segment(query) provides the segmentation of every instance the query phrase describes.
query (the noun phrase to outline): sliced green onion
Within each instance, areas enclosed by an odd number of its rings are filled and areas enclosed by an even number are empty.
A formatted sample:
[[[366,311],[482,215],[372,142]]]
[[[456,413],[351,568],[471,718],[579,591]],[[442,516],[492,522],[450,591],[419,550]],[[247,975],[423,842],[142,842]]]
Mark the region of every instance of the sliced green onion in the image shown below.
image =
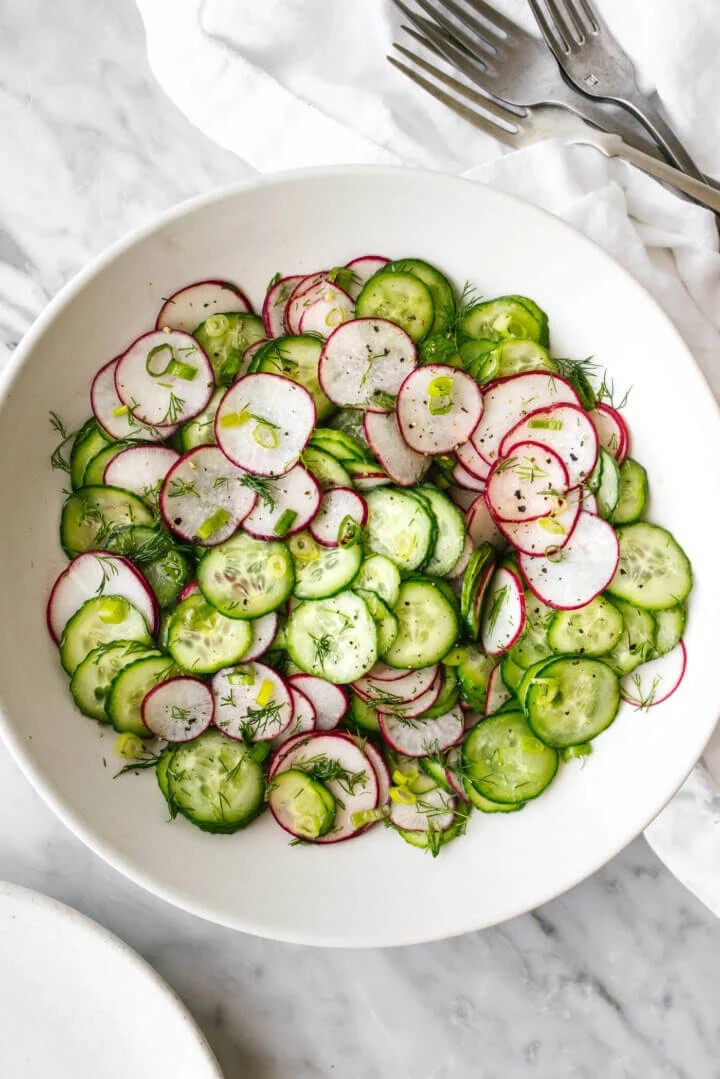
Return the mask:
[[[277,554],[274,555],[268,560],[267,569],[269,576],[276,580],[282,579],[285,575],[287,571],[287,567],[285,559],[282,555]]]
[[[352,547],[359,541],[362,533],[362,529],[359,523],[350,515],[346,515],[342,520],[339,526],[337,536],[338,545],[342,547]]]
[[[216,533],[230,521],[230,514],[225,508],[220,508],[202,523],[198,530],[197,535],[199,539],[206,540]]]
[[[175,355],[174,349],[169,342],[153,347],[147,355],[145,365],[147,373],[156,378],[167,376],[174,376],[187,381],[193,380],[197,374],[197,368],[191,364],[178,360]],[[167,350],[171,354],[163,370],[152,370],[151,364],[155,356]]]
[[[113,416],[120,417],[129,413],[129,407],[125,404],[113,409]]]
[[[389,793],[391,800],[401,805],[414,805],[417,801],[417,796],[406,786],[396,787],[394,786],[390,788]]]
[[[261,741],[254,744],[249,751],[249,756],[254,762],[261,763],[267,758],[271,751],[271,748],[268,742]]]
[[[257,705],[262,708],[268,704],[272,698],[274,690],[274,686],[272,681],[268,679],[264,679],[260,687],[256,700]]]
[[[142,758],[146,752],[146,747],[142,739],[138,735],[128,732],[118,734],[114,744],[114,751],[116,755],[124,759],[131,760],[136,760]]]
[[[583,743],[576,745],[567,747],[562,750],[562,754],[563,760],[568,761],[575,759],[583,758],[589,755],[593,752],[592,745],[589,743]]]
[[[374,809],[359,810],[351,814],[351,822],[354,828],[358,829],[367,825],[384,819],[387,815],[387,811],[382,806]]]
[[[432,416],[448,414],[452,408],[452,400],[449,398],[431,398],[429,402],[428,409]]]
[[[335,327],[341,324],[345,319],[345,312],[339,307],[334,307],[330,309],[325,317],[325,324],[329,327]]]
[[[563,559],[562,547],[556,546],[549,546],[544,552],[547,560],[553,563],[560,563]]]
[[[566,535],[566,529],[551,516],[540,517],[537,524],[544,530],[557,535]]]
[[[230,327],[229,319],[223,314],[213,314],[204,322],[204,331],[211,337],[219,337],[224,335]]]
[[[563,421],[546,419],[532,419],[528,421],[528,426],[535,429],[562,430],[563,426]]]
[[[450,376],[438,376],[431,381],[428,386],[428,396],[435,398],[448,396],[453,390],[455,379]]]
[[[232,685],[240,684],[250,686],[254,685],[255,677],[255,672],[254,667],[247,665],[238,666],[227,675],[227,682]]]
[[[316,561],[320,557],[317,544],[306,534],[301,534],[291,538],[288,542],[292,556],[297,561],[303,563],[310,563]]]
[[[251,418],[250,412],[246,409],[242,409],[240,412],[228,413],[220,417],[220,426],[227,428],[244,426]]]
[[[296,511],[288,508],[282,512],[275,525],[273,530],[274,534],[282,538],[288,533],[298,516]]]
[[[130,606],[127,600],[121,597],[108,597],[101,606],[100,613],[100,619],[103,623],[111,625],[117,625],[123,622],[128,615]]]
[[[265,421],[259,421],[256,425],[252,433],[253,440],[264,449],[274,449],[278,447],[279,441],[276,426]]]

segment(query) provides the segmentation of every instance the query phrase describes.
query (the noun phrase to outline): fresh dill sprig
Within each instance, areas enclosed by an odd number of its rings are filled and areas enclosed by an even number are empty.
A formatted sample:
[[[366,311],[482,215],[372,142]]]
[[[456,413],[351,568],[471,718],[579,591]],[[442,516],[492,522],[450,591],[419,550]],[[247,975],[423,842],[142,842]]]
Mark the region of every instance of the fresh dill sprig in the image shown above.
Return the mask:
[[[185,401],[171,391],[166,412],[161,422],[161,425],[167,425],[176,423],[181,415],[182,411],[185,406]]]
[[[310,636],[315,648],[315,654],[314,661],[322,668],[324,668],[324,663],[332,649],[332,641],[328,633],[319,637],[311,635]]]
[[[100,595],[104,590],[111,576],[118,576],[119,569],[116,561],[110,557],[100,554],[96,554],[95,557],[101,570],[101,579],[96,590],[96,595]]]
[[[52,428],[56,433],[60,435],[61,440],[52,453],[50,457],[51,465],[53,469],[60,470],[70,473],[71,469],[70,462],[66,457],[64,452],[69,441],[73,439],[77,433],[76,431],[68,432],[62,420],[55,411],[50,411],[49,416],[49,421]]]
[[[168,498],[172,498],[188,496],[200,497],[197,491],[194,483],[189,483],[180,478],[172,478],[168,492]]]
[[[610,406],[616,410],[621,410],[626,406],[632,387],[631,387],[616,401],[616,390],[614,380],[609,375],[606,369],[603,375],[601,383],[597,391],[597,397],[599,401],[606,401]]]
[[[271,489],[271,480],[267,478],[254,475],[248,473],[238,478],[238,482],[242,485],[254,491],[271,512],[275,507],[276,502]]]
[[[368,779],[366,771],[351,772],[338,761],[323,754],[308,758],[298,758],[293,761],[293,766],[305,772],[313,778],[323,782],[336,781],[349,796],[353,796],[357,787],[364,788]]]

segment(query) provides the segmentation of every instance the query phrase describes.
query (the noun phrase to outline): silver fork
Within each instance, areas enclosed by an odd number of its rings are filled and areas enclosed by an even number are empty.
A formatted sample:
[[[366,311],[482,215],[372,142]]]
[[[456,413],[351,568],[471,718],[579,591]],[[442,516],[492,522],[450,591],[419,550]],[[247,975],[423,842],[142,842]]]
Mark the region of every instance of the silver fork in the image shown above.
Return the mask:
[[[614,37],[602,18],[596,13],[588,0],[528,0],[546,42],[567,77],[576,88],[589,97],[617,104],[639,120],[678,168],[692,176],[702,179],[702,174],[668,122],[661,100],[656,90],[645,94],[639,89],[634,63]]]
[[[661,181],[671,185],[717,212],[720,211],[720,191],[627,144],[619,135],[600,131],[574,114],[546,105],[512,109],[488,98],[397,43],[393,43],[396,50],[409,60],[415,67],[409,67],[392,56],[387,57],[390,63],[427,92],[477,128],[514,148],[519,148],[550,137],[559,137],[570,143],[591,145],[609,157],[618,157],[638,167]],[[473,103],[477,108],[469,108],[457,95]],[[432,76],[435,82],[426,79],[417,68]],[[449,94],[442,86],[454,92]]]
[[[555,60],[543,41],[529,33],[483,0],[464,0],[464,7],[453,0],[416,0],[416,4],[429,18],[423,17],[401,0],[392,0],[412,25],[402,27],[408,34],[419,39],[419,33],[473,83],[481,76],[483,88],[509,104],[520,106],[551,104],[570,110],[605,130],[614,130],[630,144],[659,157],[659,151],[643,135],[642,128],[620,108],[597,103],[581,95],[565,81]]]

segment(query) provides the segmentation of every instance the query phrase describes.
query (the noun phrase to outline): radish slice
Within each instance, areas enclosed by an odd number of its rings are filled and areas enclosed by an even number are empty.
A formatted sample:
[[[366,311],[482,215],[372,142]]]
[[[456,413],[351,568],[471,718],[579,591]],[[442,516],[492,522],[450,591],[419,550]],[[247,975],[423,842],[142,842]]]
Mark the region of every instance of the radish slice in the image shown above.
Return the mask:
[[[192,333],[210,316],[216,313],[252,312],[252,308],[246,296],[233,284],[217,280],[209,280],[188,285],[170,296],[161,308],[156,321],[156,329],[161,330],[167,328]]]
[[[457,487],[465,490],[471,492],[479,493],[485,490],[486,481],[480,479],[475,476],[459,462],[454,467],[451,474],[452,481]]]
[[[137,446],[124,449],[106,465],[103,479],[104,483],[128,490],[140,496],[153,499],[157,494],[168,472],[179,459],[179,454],[174,450],[167,447],[155,446]]]
[[[447,766],[445,772],[445,778],[448,785],[456,797],[463,802],[468,803],[469,801],[463,785],[462,774],[462,761],[461,750],[458,748],[452,748],[448,753],[446,760]]]
[[[198,343],[191,335],[178,331],[153,331],[138,338],[118,360],[115,375],[116,390],[121,400],[141,422],[162,427],[184,422],[203,411],[211,399],[214,389],[214,375],[209,359]]]
[[[415,675],[414,670],[391,667],[382,661],[378,661],[364,678],[372,682],[396,681],[410,675]],[[434,673],[428,684],[429,685],[434,679]]]
[[[507,521],[526,521],[553,514],[560,504],[560,498],[567,491],[569,484],[568,472],[561,458],[552,450],[541,444],[528,441],[515,444],[509,451],[510,455],[497,460],[488,479],[485,495],[488,506],[496,519]]]
[[[439,672],[439,667],[435,665],[415,670],[398,672],[399,677],[392,679],[384,679],[377,674],[372,674],[380,667],[379,663],[370,672],[353,683],[352,687],[359,695],[372,702],[376,698],[382,698],[389,694],[406,704],[417,699],[429,691],[437,679]]]
[[[491,466],[474,447],[472,443],[468,441],[456,449],[454,455],[458,463],[468,472],[474,477],[485,482],[490,472]]]
[[[197,581],[191,581],[183,588],[179,595],[179,601],[182,601],[192,595],[197,595],[201,593]]]
[[[477,497],[478,492],[454,485],[451,485],[447,488],[446,493],[460,510],[464,513],[468,511]],[[482,485],[484,491],[484,482]]]
[[[285,323],[287,332],[294,335],[300,333],[300,322],[303,314],[309,305],[319,298],[323,289],[328,282],[326,273],[322,271],[311,275],[307,275],[299,281],[289,296],[285,311]]]
[[[628,428],[617,410],[604,402],[598,402],[595,407],[589,412],[589,416],[595,428],[601,446],[616,458],[620,465],[628,455],[630,441]]]
[[[356,257],[346,264],[346,268],[352,270],[353,276],[352,283],[348,286],[347,290],[353,299],[357,298],[365,284],[372,276],[391,261],[383,256],[371,255]]]
[[[517,575],[505,567],[499,567],[495,571],[484,596],[481,624],[481,640],[483,649],[487,655],[498,655],[507,650],[513,645],[523,631],[525,623],[525,601],[523,587]]]
[[[319,677],[311,675],[299,674],[290,676],[289,681],[291,688],[296,688],[306,695],[315,709],[317,730],[324,731],[332,730],[338,725],[347,713],[349,706],[349,698],[344,688]]]
[[[287,743],[290,739],[295,737],[299,734],[305,734],[316,730],[316,712],[309,698],[299,690],[290,685],[290,691],[293,708],[293,716],[290,726],[282,733],[272,740],[272,747],[276,748]]]
[[[576,609],[584,606],[605,589],[614,576],[619,559],[619,546],[616,534],[612,526],[599,517],[582,511],[572,535],[564,547],[554,552],[551,557],[519,554],[519,567],[530,589],[541,601],[556,609]]]
[[[265,297],[262,310],[262,316],[266,332],[269,338],[276,338],[285,335],[285,313],[288,300],[296,286],[305,279],[303,275],[295,275],[281,278],[274,283],[268,290]]]
[[[466,513],[465,520],[467,532],[475,547],[479,547],[484,542],[489,542],[497,549],[501,550],[505,545],[505,541],[490,512],[484,493],[474,499]]]
[[[269,540],[292,535],[306,528],[317,512],[321,499],[321,492],[315,478],[299,463],[284,475],[274,480],[269,479],[264,482],[255,506],[243,523],[244,529],[256,538]]]
[[[355,472],[353,476],[353,482],[358,490],[363,491],[368,491],[380,486],[387,486],[392,482],[391,478],[388,474],[381,470],[369,470],[366,472]]]
[[[584,511],[597,515],[599,510],[597,498],[595,494],[587,488],[582,491],[582,507]]]
[[[498,520],[497,524],[503,534],[519,552],[530,555],[544,555],[547,550],[563,547],[569,540],[578,521],[581,509],[587,509],[581,487],[572,488],[563,498],[558,499],[552,513],[532,520],[517,522],[510,522]]]
[[[300,385],[281,376],[265,373],[245,375],[230,387],[218,406],[215,422],[215,433],[218,444],[231,461],[257,475],[272,476],[284,475],[296,464],[311,435],[316,423],[316,411],[311,395]]]
[[[267,344],[267,339],[261,339],[250,344],[243,353],[241,363],[233,381],[236,381],[248,373],[252,360],[257,352]]]
[[[217,545],[230,537],[253,508],[257,496],[254,490],[242,483],[247,477],[245,473],[230,462],[217,446],[199,446],[183,455],[168,473],[161,489],[159,504],[165,522],[169,528],[190,542],[206,546]]]
[[[212,722],[214,707],[213,696],[208,686],[198,678],[187,676],[179,676],[157,685],[147,693],[142,702],[141,709],[143,723],[151,734],[170,743],[186,742],[202,734]]]
[[[336,732],[304,735],[280,748],[272,759],[269,772],[271,777],[287,769],[312,770],[313,763],[324,761],[336,762],[351,781],[346,778],[323,780],[337,800],[335,823],[331,832],[314,841],[320,843],[333,843],[348,839],[365,829],[356,829],[352,822],[353,814],[377,807],[379,790],[377,777],[371,761],[350,736]]]
[[[426,832],[431,831],[445,831],[451,827],[455,818],[455,797],[438,786],[417,796],[417,800],[412,804],[391,802],[390,817],[392,824],[404,831]]]
[[[391,413],[385,414],[367,411],[364,416],[363,425],[365,435],[374,453],[387,473],[395,483],[401,486],[412,486],[420,481],[432,463],[424,455],[417,453],[406,444],[401,434],[396,416]]]
[[[327,397],[337,405],[371,409],[380,412],[387,411],[390,406],[384,398],[395,397],[408,373],[415,368],[417,361],[416,347],[408,334],[397,325],[382,318],[359,318],[340,326],[328,338],[321,355],[318,370],[320,384]]]
[[[270,741],[289,727],[293,717],[293,706],[289,687],[282,677],[266,665],[254,661],[249,664],[223,670],[214,675],[211,685],[215,706],[213,723],[227,736],[237,740]]]
[[[499,445],[507,431],[530,412],[556,404],[567,403],[580,406],[578,395],[570,384],[558,375],[545,372],[529,372],[503,378],[487,385],[483,391],[484,411],[479,423],[471,435],[471,441],[480,454],[492,463],[497,458]]]
[[[252,638],[250,646],[243,656],[241,662],[245,663],[258,658],[264,654],[271,645],[277,633],[278,621],[277,611],[272,611],[251,621]]]
[[[431,686],[419,696],[410,700],[402,700],[396,692],[397,683],[383,683],[387,687],[383,696],[378,695],[367,699],[369,703],[373,704],[379,711],[392,712],[396,715],[410,719],[421,716],[436,704],[439,698],[443,683],[442,675],[438,672]]]
[[[316,541],[326,547],[342,546],[353,541],[367,522],[368,512],[367,503],[358,493],[348,488],[337,487],[330,490],[323,496],[319,509],[310,525],[310,532]]]
[[[485,705],[485,715],[493,715],[504,704],[511,699],[513,695],[502,680],[501,666],[498,662],[498,665],[492,669],[488,678]]]
[[[54,642],[58,643],[69,620],[87,600],[102,595],[120,596],[128,600],[144,617],[151,635],[156,635],[158,627],[159,614],[155,597],[145,579],[130,561],[120,556],[102,551],[94,551],[81,554],[75,557],[57,579],[49,597],[47,608],[47,625]]]
[[[342,324],[353,318],[355,307],[354,302],[348,293],[336,285],[328,283],[319,297],[306,307],[300,319],[299,328],[301,334],[311,333],[318,334],[326,338],[337,328]]]
[[[478,384],[467,374],[447,365],[427,364],[409,374],[398,391],[397,402],[398,421],[402,436],[411,449],[424,454],[438,454],[449,453],[468,440],[483,414],[483,398]]]
[[[499,456],[504,457],[508,456],[514,444],[529,441],[542,444],[553,450],[562,460],[567,470],[571,487],[586,481],[594,469],[598,454],[598,436],[591,420],[583,409],[569,404],[560,404],[532,412],[512,428],[504,437],[499,448]]]
[[[90,394],[92,411],[98,423],[110,438],[117,440],[141,439],[145,441],[157,441],[167,438],[177,430],[177,426],[158,428],[140,423],[118,396],[115,379],[118,357],[105,365],[98,371],[93,380]]]
[[[420,718],[412,719],[379,712],[378,717],[380,733],[391,748],[407,756],[417,758],[440,752],[455,744],[464,736],[464,723],[462,710],[458,707],[441,716],[430,719]]]
[[[377,805],[378,807],[386,805],[389,801],[389,793],[391,785],[391,778],[386,764],[381,754],[375,746],[370,742],[358,738],[356,742],[366,755],[373,767],[375,771],[378,784],[378,796]]]
[[[620,688],[622,699],[640,709],[646,709],[665,701],[673,694],[680,684],[685,674],[687,658],[684,642],[680,641],[670,652],[656,659],[644,663],[634,671],[623,676],[620,681]]]
[[[449,580],[454,580],[462,577],[468,565],[474,549],[473,543],[469,536],[466,536],[462,552],[458,560],[455,565],[446,575]]]

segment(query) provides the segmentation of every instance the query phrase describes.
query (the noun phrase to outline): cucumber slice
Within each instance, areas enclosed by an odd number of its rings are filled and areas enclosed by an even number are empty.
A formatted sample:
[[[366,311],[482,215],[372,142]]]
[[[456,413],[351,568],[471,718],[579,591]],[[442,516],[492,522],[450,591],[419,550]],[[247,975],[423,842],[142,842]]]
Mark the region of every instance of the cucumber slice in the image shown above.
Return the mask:
[[[451,711],[458,702],[460,691],[459,683],[455,668],[448,666],[443,666],[443,680],[440,693],[435,704],[424,713],[424,718],[435,718]]]
[[[627,458],[620,468],[620,490],[619,497],[610,518],[614,524],[625,524],[632,523],[641,518],[646,508],[649,495],[648,477],[644,467],[631,458]]]
[[[334,796],[322,782],[302,770],[290,768],[275,773],[269,783],[268,798],[269,807],[276,820],[284,829],[300,839],[314,840],[328,833],[334,824],[337,804]]]
[[[500,343],[490,352],[483,354],[482,361],[477,377],[481,383],[529,371],[547,371],[559,374],[558,366],[543,346],[534,340],[518,338],[510,338]]]
[[[70,692],[77,706],[86,716],[108,723],[105,702],[110,685],[117,673],[131,663],[141,658],[160,655],[157,651],[150,649],[141,641],[123,640],[100,645],[89,653],[78,665],[72,675],[70,682]]]
[[[265,776],[263,768],[254,757],[252,747],[226,737],[218,730],[209,730],[199,737],[176,748],[167,767],[167,774],[170,804],[194,824],[205,831],[216,833],[232,833],[247,826],[263,809],[265,794]]]
[[[280,606],[292,592],[294,581],[294,564],[287,546],[283,541],[261,541],[242,533],[238,533],[229,540],[207,551],[198,564],[197,581],[203,595],[220,613],[230,618],[257,618]]]
[[[432,298],[434,310],[434,319],[430,330],[430,334],[440,334],[447,330],[453,323],[456,309],[454,292],[447,278],[435,267],[421,259],[413,258],[404,258],[398,260],[394,260],[384,267],[383,272],[398,272],[410,274],[420,279],[426,286],[430,292]]]
[[[183,452],[187,452],[200,446],[216,444],[214,429],[215,419],[217,408],[225,392],[224,387],[217,388],[207,406],[201,413],[181,426],[179,433],[180,446]]]
[[[518,811],[524,807],[525,802],[506,803],[494,802],[478,792],[472,782],[466,781],[464,785],[467,797],[471,804],[480,811],[486,813],[505,813]]]
[[[463,576],[461,590],[461,614],[466,628],[472,640],[477,640],[480,632],[480,626],[483,597],[494,571],[496,556],[495,548],[488,542],[483,542],[473,553]]]
[[[615,598],[613,602],[623,616],[623,632],[615,647],[604,656],[604,662],[619,675],[629,674],[641,664],[652,658],[656,649],[656,619],[649,611],[639,608]]]
[[[324,343],[316,337],[307,335],[294,335],[275,339],[262,346],[255,358],[254,370],[282,375],[303,386],[311,395],[315,403],[318,423],[333,415],[335,407],[322,390],[318,376],[318,364]]]
[[[301,455],[301,462],[315,478],[322,490],[327,490],[333,487],[352,487],[352,480],[350,474],[337,459],[330,454],[309,444]]]
[[[671,534],[665,528],[652,524],[640,522],[619,527],[617,531],[620,550],[619,563],[615,574],[607,589],[611,594],[639,607],[651,610],[669,609],[684,601],[692,587],[692,571],[690,563],[685,553]]]
[[[542,321],[526,304],[525,300],[510,296],[506,296],[473,305],[462,317],[459,324],[459,336],[487,342],[497,342],[509,337],[527,339],[547,345],[546,319],[544,326]]]
[[[600,660],[574,657],[550,661],[535,676],[527,691],[525,702],[529,725],[537,736],[547,745],[563,748],[587,742],[605,730],[614,720],[620,704],[620,687],[616,674]]]
[[[202,595],[194,594],[182,601],[173,611],[168,630],[167,650],[179,666],[196,674],[209,674],[241,661],[251,644],[253,638],[252,623],[241,619],[225,617],[206,601]]]
[[[394,642],[398,635],[399,629],[398,619],[395,615],[375,592],[359,589],[355,586],[354,591],[364,600],[376,625],[377,630],[378,652],[381,657],[387,652]]]
[[[266,335],[262,319],[255,315],[243,312],[214,313],[196,329],[193,335],[209,358],[217,384],[229,385],[240,372],[244,352],[251,345],[264,339]]]
[[[454,607],[442,590],[432,580],[419,580],[403,581],[394,611],[399,623],[399,632],[393,644],[383,657],[389,666],[408,669],[416,669],[432,665],[442,659],[455,644],[460,632],[459,620]]]
[[[366,528],[366,545],[371,552],[381,554],[390,559],[403,571],[407,572],[421,567],[431,553],[435,538],[434,532],[436,526],[431,514],[422,501],[407,492],[387,487],[367,491],[368,521]]]
[[[486,655],[478,645],[472,645],[463,649],[463,656],[457,667],[457,674],[460,686],[460,694],[463,701],[474,711],[483,713],[485,709],[489,678],[492,671],[497,664],[497,659]]]
[[[162,751],[156,765],[156,778],[161,791],[168,805],[172,820],[177,814],[177,810],[172,801],[170,795],[168,771],[173,756],[176,748],[168,746]]]
[[[319,599],[337,594],[347,587],[356,577],[363,560],[363,553],[359,542],[349,547],[324,547],[318,544],[308,532],[302,532],[288,539],[288,546],[293,558],[295,579],[293,593],[300,599]]]
[[[136,641],[144,645],[152,645],[152,640],[145,619],[138,609],[123,596],[101,595],[88,599],[69,620],[63,632],[60,644],[60,656],[62,664],[68,674],[72,674],[80,663],[98,646],[119,641]]]
[[[371,733],[377,733],[379,729],[377,710],[354,693],[351,696],[349,716],[350,725]]]
[[[494,802],[517,805],[537,797],[549,784],[555,776],[558,765],[558,755],[555,749],[544,744],[534,735],[521,712],[508,712],[495,715],[476,725],[468,734],[463,745],[463,763],[467,779],[478,793]]]
[[[398,600],[401,580],[400,573],[394,562],[382,555],[372,555],[365,559],[355,580],[355,588],[375,592],[391,609]]]
[[[166,609],[173,607],[176,603],[184,587],[192,578],[194,573],[193,564],[189,558],[182,552],[176,549],[171,549],[163,557],[145,564],[143,568],[143,573],[151,587],[161,608]]]
[[[124,667],[113,679],[106,697],[106,713],[116,731],[133,733],[141,737],[149,737],[150,733],[143,723],[141,709],[144,698],[151,689],[177,675],[182,673],[170,657],[162,655],[158,656],[142,658]]]
[[[596,495],[599,515],[608,521],[611,517],[620,497],[621,481],[620,472],[616,460],[608,451],[601,447],[595,469],[588,482],[591,489]]]
[[[501,672],[503,681],[508,688],[515,693],[517,692],[527,669],[519,665],[514,659],[510,653],[501,660]]]
[[[287,648],[292,661],[305,673],[313,674],[340,685],[350,683],[368,673],[377,660],[377,629],[365,602],[352,591],[343,591],[338,595],[320,600],[311,600],[300,603],[290,614],[286,628]]]
[[[519,295],[513,295],[505,297],[508,300],[513,300],[518,302],[528,309],[541,327],[539,341],[544,347],[549,347],[549,321],[546,312],[532,299],[528,297]]]
[[[429,557],[423,568],[426,573],[440,577],[446,576],[457,563],[462,554],[465,542],[465,524],[461,513],[448,497],[435,487],[430,485],[421,485],[415,493],[424,496],[437,523],[437,535]]]
[[[106,543],[106,549],[129,559],[140,567],[160,606],[165,609],[174,606],[182,590],[194,575],[194,564],[191,558],[177,546],[168,532],[158,526],[132,525],[114,530]]]
[[[150,525],[154,522],[153,514],[147,505],[132,493],[119,488],[98,485],[78,488],[66,501],[62,510],[60,529],[61,543],[66,554],[71,558],[86,551],[106,548],[109,536],[117,529],[133,524]]]
[[[103,486],[105,469],[112,460],[122,452],[135,443],[125,441],[107,444],[90,460],[85,470],[83,481],[84,486]]]
[[[92,418],[85,422],[78,432],[74,440],[70,456],[70,477],[73,491],[84,485],[84,479],[85,471],[90,461],[102,450],[108,446],[110,440],[100,427],[95,419]]]
[[[598,596],[582,609],[566,611],[558,611],[553,618],[548,631],[548,643],[555,652],[592,656],[602,656],[611,651],[619,642],[624,629],[623,617],[619,609],[603,596]]]
[[[415,342],[422,340],[432,329],[436,316],[431,292],[427,285],[414,274],[397,271],[388,273],[384,268],[369,279],[356,300],[356,318],[369,317],[384,318],[403,328]]]
[[[368,460],[368,455],[365,442],[360,441],[352,435],[340,429],[317,427],[310,438],[310,445],[315,448],[327,453],[342,463],[350,461],[364,462]]]
[[[658,657],[670,652],[679,642],[684,632],[687,616],[686,611],[682,604],[678,606],[657,612],[654,616],[656,625],[655,650]]]
[[[521,637],[510,649],[509,655],[516,664],[526,669],[541,660],[551,655],[553,650],[548,640],[548,631],[554,617],[557,613],[555,609],[548,606],[534,596],[532,592],[525,590],[525,623]]]

